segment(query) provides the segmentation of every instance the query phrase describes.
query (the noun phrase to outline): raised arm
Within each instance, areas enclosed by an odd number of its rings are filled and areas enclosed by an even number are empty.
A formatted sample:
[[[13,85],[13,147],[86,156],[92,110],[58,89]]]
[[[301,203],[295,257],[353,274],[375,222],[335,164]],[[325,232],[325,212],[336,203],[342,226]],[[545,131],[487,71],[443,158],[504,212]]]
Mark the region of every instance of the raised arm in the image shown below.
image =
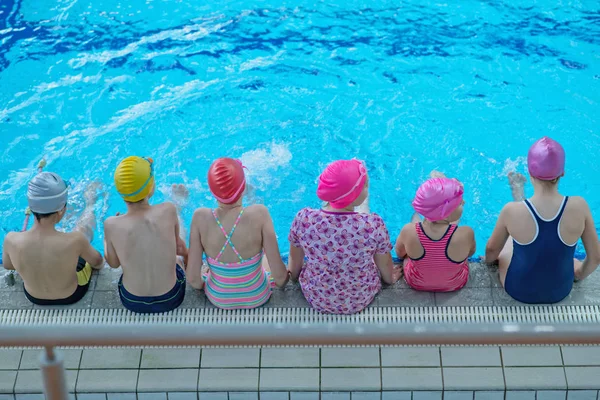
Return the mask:
[[[487,263],[493,263],[497,260],[509,237],[509,233],[506,225],[509,204],[507,204],[502,210],[498,219],[495,227],[493,231],[492,235],[488,241],[486,246],[485,261]]]
[[[586,253],[586,257],[581,266],[575,270],[575,276],[577,280],[583,280],[593,272],[594,272],[600,263],[600,244],[598,241],[598,236],[589,206],[585,200],[581,198],[581,208],[585,214],[585,227],[581,237]]]
[[[188,264],[186,272],[186,276],[187,280],[193,288],[200,290],[204,285],[204,281],[202,277],[203,254],[204,252],[201,240],[200,229],[202,221],[202,209],[200,209],[195,211],[190,229],[190,245],[188,253]]]
[[[289,275],[285,265],[282,260],[272,219],[267,208],[261,205],[260,212],[262,221],[262,231],[263,249],[271,270],[271,275],[278,287],[284,287],[287,283],[289,279]]]

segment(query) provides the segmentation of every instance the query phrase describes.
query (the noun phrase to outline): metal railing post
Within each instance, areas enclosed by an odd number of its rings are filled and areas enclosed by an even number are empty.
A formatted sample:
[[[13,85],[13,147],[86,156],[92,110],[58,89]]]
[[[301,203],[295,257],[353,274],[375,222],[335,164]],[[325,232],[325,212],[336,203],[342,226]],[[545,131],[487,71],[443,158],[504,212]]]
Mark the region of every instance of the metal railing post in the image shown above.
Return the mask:
[[[43,379],[44,391],[46,400],[68,400],[68,396],[64,366],[64,361],[62,355],[54,350],[53,346],[46,346],[40,357],[40,367]]]

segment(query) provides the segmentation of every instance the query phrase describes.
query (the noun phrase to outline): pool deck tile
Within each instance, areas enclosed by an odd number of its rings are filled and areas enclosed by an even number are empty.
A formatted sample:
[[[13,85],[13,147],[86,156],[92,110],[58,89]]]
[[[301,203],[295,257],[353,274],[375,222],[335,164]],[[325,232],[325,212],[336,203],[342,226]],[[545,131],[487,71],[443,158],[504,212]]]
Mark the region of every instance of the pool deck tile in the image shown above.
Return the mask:
[[[319,367],[320,363],[320,350],[317,348],[263,348],[261,351],[261,368],[302,368]]]
[[[382,368],[382,382],[383,390],[403,391],[406,390],[443,390],[442,379],[442,372],[441,368]]]
[[[137,395],[137,400],[168,400],[166,392],[145,393],[142,393],[138,392]]]
[[[318,392],[291,392],[290,395],[290,400],[319,400],[320,398],[320,393]]]
[[[114,393],[135,393],[137,384],[138,370],[130,369],[105,369],[91,370],[80,370],[77,380],[76,393],[97,393],[101,392]],[[109,394],[108,400],[112,400]]]
[[[195,390],[194,392],[168,392],[167,395],[168,400],[198,400],[198,394]]]
[[[140,370],[138,379],[137,392],[161,392],[165,391],[193,392],[197,392],[198,369],[152,369],[148,370]]]
[[[469,262],[469,278],[465,288],[488,288],[492,287],[492,283],[489,271],[487,267],[478,263]]]
[[[321,391],[342,391],[346,390],[353,391],[381,391],[381,370],[378,368],[323,368],[321,371]]]
[[[538,390],[536,393],[536,400],[567,400],[567,391],[561,390],[563,391],[557,390]]]
[[[91,308],[94,309],[119,309],[123,308],[119,295],[115,287],[111,290],[107,291],[101,291],[95,290],[93,296]]]
[[[0,394],[11,394],[14,392],[14,388],[17,376],[17,370],[4,370],[0,372]]]
[[[435,305],[439,307],[464,306],[490,306],[494,305],[490,288],[468,288],[466,287],[458,291],[446,293],[435,293]]]
[[[444,367],[485,366],[491,367],[502,366],[500,355],[500,349],[496,346],[461,347],[441,347],[442,364]]]
[[[381,400],[381,393],[379,392],[351,392],[351,400]]]
[[[351,396],[350,392],[322,392],[321,395],[321,400],[351,400]],[[407,400],[410,400],[410,396],[409,399]]]
[[[503,391],[475,391],[474,394],[474,400],[504,400],[505,392]]]
[[[198,385],[198,391],[203,392],[236,391],[258,391],[259,379],[259,370],[255,368],[225,369],[203,369],[200,370]],[[202,395],[199,396],[202,400]]]
[[[411,289],[388,289],[382,291],[377,298],[377,306],[382,307],[398,306],[403,307],[430,307],[435,305],[434,293],[422,292]]]
[[[229,400],[259,400],[259,396],[258,392],[229,392]]]
[[[15,393],[43,393],[43,383],[41,370],[24,370],[18,372],[14,390]],[[75,387],[78,371],[68,370],[65,373],[67,383],[67,387],[68,392],[75,392]]]
[[[438,347],[381,347],[381,365],[384,367],[440,367],[440,351]]]
[[[0,309],[5,309],[22,310],[33,309],[33,303],[30,302],[22,291],[0,291]]]
[[[444,394],[444,400],[473,400],[474,392],[470,391],[445,391]]]
[[[444,389],[453,391],[466,390],[472,391],[483,390],[504,390],[505,386],[503,372],[501,367],[488,367],[470,368],[448,367],[443,368]]]
[[[282,289],[275,289],[272,293],[271,298],[265,307],[270,308],[310,308],[309,304],[303,295],[299,287],[293,285],[289,285]]]
[[[506,393],[505,400],[536,400],[536,391],[532,390],[534,391],[507,391]]]
[[[260,350],[256,348],[207,348],[202,350],[201,368],[259,368],[259,362]]]
[[[319,391],[319,386],[320,373],[318,368],[313,368],[291,369],[293,368],[277,369],[261,369],[260,376],[259,391]]]
[[[143,349],[142,353],[141,364],[141,369],[166,368],[199,368],[200,364],[200,356],[201,350],[198,348],[171,348],[165,349],[153,348],[151,349]]]
[[[14,370],[18,369],[21,361],[23,350],[4,349],[0,349],[0,370]]]
[[[443,395],[444,395],[442,391],[414,391],[413,394],[412,399],[415,400],[442,400]]]
[[[565,366],[600,366],[600,346],[561,346],[562,353]]]
[[[507,390],[558,390],[567,388],[564,370],[562,367],[504,367]]]
[[[81,369],[137,369],[140,367],[141,353],[142,353],[141,349],[123,348],[100,348],[96,349],[84,349],[81,361]]]
[[[412,398],[412,392],[408,391],[385,391],[383,392],[382,393],[382,400],[411,400]]]
[[[598,389],[600,386],[600,367],[565,367],[565,371],[569,390],[578,389]]]
[[[512,346],[501,346],[503,365],[507,366],[562,366],[562,358],[560,348],[557,346],[530,346],[526,347]]]
[[[228,393],[226,392],[206,392],[204,393],[198,393],[198,396],[199,400],[228,400]]]
[[[597,399],[598,395],[598,391],[596,390],[569,390],[567,394],[567,400],[592,400]]]
[[[260,397],[259,395],[260,400],[289,400],[290,395],[288,391],[284,391],[280,392],[260,392]]]
[[[38,370],[40,367],[40,358],[43,350],[39,349],[34,350],[24,350],[19,369],[22,370]],[[56,352],[62,354],[65,369],[79,369],[82,354],[82,350],[72,349],[57,349]]]
[[[321,351],[321,367],[380,367],[380,350],[376,347],[368,347],[366,348],[323,348]]]

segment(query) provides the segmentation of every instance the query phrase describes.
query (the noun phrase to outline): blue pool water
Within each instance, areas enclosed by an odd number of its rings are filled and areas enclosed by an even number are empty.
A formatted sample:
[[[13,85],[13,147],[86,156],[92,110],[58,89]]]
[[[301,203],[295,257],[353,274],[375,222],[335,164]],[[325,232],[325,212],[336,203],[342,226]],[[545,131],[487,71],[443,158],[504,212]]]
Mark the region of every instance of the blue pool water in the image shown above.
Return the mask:
[[[269,0],[201,2],[190,0],[169,1],[69,0],[1,0],[0,9],[0,239],[22,225],[26,185],[42,156],[48,161],[48,170],[56,171],[71,182],[73,216],[81,210],[81,191],[92,179],[105,182],[106,196],[100,199],[96,209],[99,220],[126,209],[112,186],[112,172],[120,159],[131,154],[155,157],[159,190],[154,201],[168,200],[170,184],[185,183],[191,190],[190,204],[183,217],[189,224],[194,207],[215,205],[204,181],[209,164],[218,156],[240,157],[247,167],[253,188],[248,201],[263,202],[271,208],[283,253],[287,252],[287,232],[296,211],[305,206],[317,206],[315,179],[329,160],[356,157],[366,161],[371,178],[371,208],[383,216],[394,238],[411,214],[410,202],[416,189],[433,168],[465,182],[467,206],[463,222],[475,226],[480,254],[503,204],[511,199],[505,176],[511,170],[526,171],[525,154],[532,141],[547,134],[562,142],[567,152],[567,174],[561,185],[565,193],[585,196],[600,222],[600,111],[600,6],[595,1],[384,1],[294,2]],[[101,223],[94,244],[102,246]],[[73,217],[65,222],[67,228],[74,226]]]

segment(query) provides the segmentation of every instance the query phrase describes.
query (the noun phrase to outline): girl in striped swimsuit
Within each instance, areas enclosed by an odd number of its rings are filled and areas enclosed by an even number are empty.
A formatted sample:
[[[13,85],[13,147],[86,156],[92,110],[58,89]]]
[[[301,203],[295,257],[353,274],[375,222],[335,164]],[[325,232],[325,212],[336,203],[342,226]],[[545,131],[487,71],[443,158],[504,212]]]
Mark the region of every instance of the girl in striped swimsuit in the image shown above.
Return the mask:
[[[243,167],[239,161],[228,158],[222,158],[215,161],[210,168],[208,176],[209,188],[219,203],[216,209],[199,208],[194,214],[190,234],[190,244],[187,275],[189,283],[196,289],[204,289],[209,301],[217,307],[227,309],[247,309],[261,306],[269,300],[273,286],[285,286],[289,276],[280,255],[272,220],[266,207],[262,205],[254,205],[244,208],[242,202],[246,184]],[[201,271],[203,254],[205,254],[208,268]]]
[[[404,259],[404,274],[407,284],[416,290],[440,292],[446,292],[458,290],[466,284],[469,276],[468,257],[474,254],[476,246],[473,229],[465,226],[458,227],[453,221],[458,221],[462,215],[464,202],[463,197],[464,190],[462,184],[455,179],[449,179],[445,177],[437,177],[427,180],[418,190],[413,205],[414,209],[426,218],[421,222],[416,214],[411,223],[406,225],[402,230],[396,242],[396,251],[398,256]]]

